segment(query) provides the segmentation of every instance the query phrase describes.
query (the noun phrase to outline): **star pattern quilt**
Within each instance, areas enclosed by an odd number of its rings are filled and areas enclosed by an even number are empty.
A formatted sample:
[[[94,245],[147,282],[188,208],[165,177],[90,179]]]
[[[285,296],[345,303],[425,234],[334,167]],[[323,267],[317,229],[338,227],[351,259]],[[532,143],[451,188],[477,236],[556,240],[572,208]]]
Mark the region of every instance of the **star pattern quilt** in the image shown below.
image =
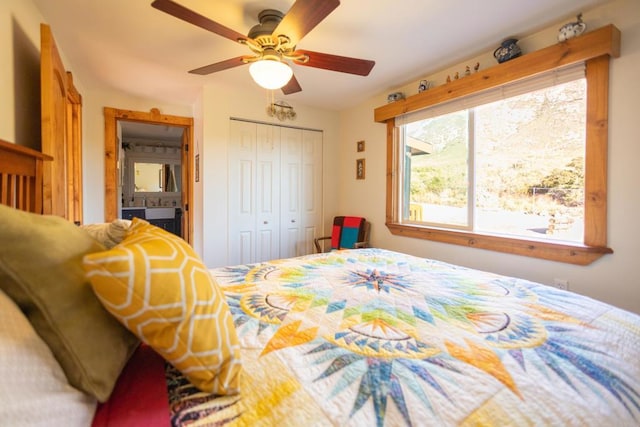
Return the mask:
[[[580,295],[523,280],[370,247],[211,270],[226,296],[242,346],[243,372],[239,396],[216,397],[199,392],[170,366],[166,373],[173,425],[312,426],[437,426],[517,425],[634,426],[640,424],[640,316]]]

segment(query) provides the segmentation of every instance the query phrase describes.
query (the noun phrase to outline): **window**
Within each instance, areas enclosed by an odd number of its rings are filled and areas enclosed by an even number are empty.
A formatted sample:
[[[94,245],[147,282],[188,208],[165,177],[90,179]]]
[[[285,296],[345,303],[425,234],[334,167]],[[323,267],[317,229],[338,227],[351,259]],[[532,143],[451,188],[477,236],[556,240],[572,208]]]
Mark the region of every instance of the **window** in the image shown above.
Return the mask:
[[[547,240],[563,240],[579,244],[583,243],[584,215],[584,172],[586,105],[586,83],[584,67],[580,66],[543,75],[477,96],[456,101],[400,119],[400,141],[402,180],[402,209],[401,222],[499,235]]]
[[[392,234],[582,265],[586,265],[613,251],[607,247],[607,165],[609,60],[620,55],[620,32],[611,24],[563,43],[559,43],[451,82],[374,109],[374,120],[387,124],[386,225]],[[553,96],[582,98],[570,108],[581,109],[581,124],[574,124],[561,137],[571,139],[572,152],[564,152],[558,168],[540,171],[535,179],[527,179],[517,191],[510,187],[505,194],[493,189],[500,182],[530,174],[534,167],[526,163],[526,152],[521,141],[513,142],[504,134],[483,134],[482,125],[499,119],[484,104],[508,102],[495,108],[507,108],[518,96],[531,97],[540,89],[546,97],[552,91],[560,91]],[[556,76],[581,63],[585,77],[566,79],[539,87],[518,84],[533,81],[544,75]],[[442,140],[423,136],[430,126],[443,128],[457,136]],[[494,167],[491,150],[499,150],[497,156],[516,155],[499,170]],[[542,223],[526,225],[520,222],[523,212],[537,212]],[[496,209],[520,218],[510,224],[490,212]],[[481,142],[490,138],[506,140],[519,148],[506,149],[504,144]],[[495,90],[501,93],[500,99],[482,99]],[[516,202],[523,204],[519,209],[511,209]]]

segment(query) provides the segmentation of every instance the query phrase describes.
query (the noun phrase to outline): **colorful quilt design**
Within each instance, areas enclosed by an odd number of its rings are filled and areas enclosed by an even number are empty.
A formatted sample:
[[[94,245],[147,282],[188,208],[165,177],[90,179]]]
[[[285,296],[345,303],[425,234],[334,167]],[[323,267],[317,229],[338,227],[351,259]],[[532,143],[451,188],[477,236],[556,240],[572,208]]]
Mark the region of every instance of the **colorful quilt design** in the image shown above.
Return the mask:
[[[176,372],[167,374],[175,424],[212,425],[347,425],[362,426],[473,425],[640,425],[640,317],[589,298],[530,282],[379,249],[359,249],[211,270],[226,294],[241,344],[244,369],[240,395],[214,398],[197,392]]]

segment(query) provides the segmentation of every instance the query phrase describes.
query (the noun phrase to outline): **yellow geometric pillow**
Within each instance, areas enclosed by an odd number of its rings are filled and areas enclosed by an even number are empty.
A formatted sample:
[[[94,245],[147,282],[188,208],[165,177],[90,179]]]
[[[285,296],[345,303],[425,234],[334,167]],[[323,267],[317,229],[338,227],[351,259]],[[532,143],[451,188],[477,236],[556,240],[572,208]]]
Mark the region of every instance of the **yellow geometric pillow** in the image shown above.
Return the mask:
[[[241,365],[238,340],[230,311],[223,294],[198,256],[183,239],[135,217],[126,237],[121,243],[108,251],[90,254],[84,258],[84,266],[94,291],[105,307],[128,329],[153,348],[203,392],[219,394],[233,394],[238,392]]]

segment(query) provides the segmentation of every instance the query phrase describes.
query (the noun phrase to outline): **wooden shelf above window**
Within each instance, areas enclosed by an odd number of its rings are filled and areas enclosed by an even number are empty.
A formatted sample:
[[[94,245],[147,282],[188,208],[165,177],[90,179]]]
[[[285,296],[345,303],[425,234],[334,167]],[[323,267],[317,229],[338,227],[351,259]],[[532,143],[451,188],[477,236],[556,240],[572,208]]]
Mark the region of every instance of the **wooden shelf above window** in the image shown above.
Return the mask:
[[[374,110],[374,121],[379,122],[385,122],[406,113],[422,109],[474,93],[538,74],[547,71],[605,55],[617,58],[620,54],[620,31],[613,25],[608,25],[564,42],[558,43],[497,65],[451,82],[385,105]]]

